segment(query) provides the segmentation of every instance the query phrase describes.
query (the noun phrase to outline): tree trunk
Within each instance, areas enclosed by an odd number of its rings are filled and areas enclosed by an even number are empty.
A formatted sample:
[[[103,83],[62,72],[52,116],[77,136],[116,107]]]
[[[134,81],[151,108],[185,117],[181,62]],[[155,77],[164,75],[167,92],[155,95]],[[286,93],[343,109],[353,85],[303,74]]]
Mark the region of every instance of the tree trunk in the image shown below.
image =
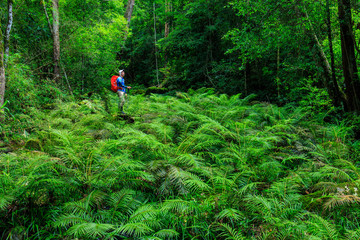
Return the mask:
[[[135,4],[135,0],[128,0],[128,2],[125,13],[124,17],[125,17],[128,23],[127,26],[129,27],[133,11],[134,6]],[[128,29],[126,29],[124,40],[124,45],[128,36]]]
[[[126,18],[128,22],[128,26],[130,24],[131,18],[132,15],[135,2],[135,0],[128,0],[128,2],[125,14],[125,18]]]
[[[324,84],[327,89],[328,89],[330,97],[333,99],[334,97],[334,92],[332,88],[329,84],[331,76],[331,68],[328,60],[324,51],[323,50],[322,46],[319,41],[312,24],[310,19],[306,10],[305,9],[305,14],[306,18],[309,23],[310,27],[310,34],[317,48],[319,57],[320,57],[324,71],[325,80]]]
[[[46,0],[43,0],[42,2],[43,4],[45,15],[47,19],[50,32],[52,33],[50,34],[53,34],[53,30],[51,25],[49,16],[47,12],[46,4]]]
[[[321,44],[319,41],[307,12],[306,7],[304,13],[301,13],[298,7],[295,7],[296,11],[299,16],[305,16],[308,22],[310,27],[310,31],[309,33],[311,37],[313,42],[316,46],[317,52],[318,55],[321,60],[320,64],[319,64],[324,71],[323,74],[324,79],[323,83],[328,92],[330,97],[333,101],[335,106],[339,106],[339,99],[341,96],[339,88],[336,81],[337,80],[333,81],[332,77],[334,73],[331,67]],[[304,28],[306,32],[308,30]]]
[[[334,99],[333,99],[335,107],[336,106],[340,106],[343,98],[337,81],[335,69],[335,60],[333,48],[332,35],[330,13],[330,1],[328,0],[326,0],[326,10],[327,14],[326,18],[327,24],[328,37],[330,53],[331,65],[331,85],[333,86],[334,90]]]
[[[158,66],[157,53],[157,48],[156,44],[157,42],[156,23],[156,17],[155,12],[156,8],[155,5],[155,1],[153,4],[153,8],[154,24],[154,43],[155,57],[156,69],[157,83],[157,87],[161,86],[160,85],[159,80]]]
[[[170,29],[169,31],[169,22],[168,18],[167,13],[170,12],[170,6],[171,2],[170,4],[169,0],[165,0],[165,19],[166,17],[165,24],[165,31],[164,36],[165,38],[168,37]]]
[[[250,79],[251,71],[251,66],[247,59],[245,65],[244,80],[244,92],[246,97],[248,94],[248,83]]]
[[[164,38],[167,38],[169,34],[170,30],[170,25],[169,20],[167,14],[167,13],[171,11],[171,4],[170,0],[165,0],[165,25],[164,34]],[[169,71],[165,71],[165,77],[161,84],[157,86],[160,88],[163,88],[167,83],[169,79],[168,72]],[[165,49],[164,54],[164,69],[167,69],[167,53]]]
[[[1,27],[1,21],[0,23],[0,107],[4,104],[5,88],[5,73],[4,58],[4,49],[3,40],[2,42],[3,37]]]
[[[8,60],[9,54],[10,38],[10,34],[12,26],[13,20],[13,0],[8,0],[8,21],[5,35],[4,44],[5,53],[4,54],[4,67],[6,67]]]
[[[59,0],[53,0],[53,39],[54,61],[54,77],[55,81],[59,81],[60,77],[60,46],[59,27]]]
[[[347,99],[346,110],[349,111],[360,111],[360,100],[358,95],[360,90],[360,86],[355,56],[355,45],[352,26],[351,7],[350,0],[338,0],[338,13],[340,26],[341,44],[342,55],[343,71],[345,86],[345,91]]]

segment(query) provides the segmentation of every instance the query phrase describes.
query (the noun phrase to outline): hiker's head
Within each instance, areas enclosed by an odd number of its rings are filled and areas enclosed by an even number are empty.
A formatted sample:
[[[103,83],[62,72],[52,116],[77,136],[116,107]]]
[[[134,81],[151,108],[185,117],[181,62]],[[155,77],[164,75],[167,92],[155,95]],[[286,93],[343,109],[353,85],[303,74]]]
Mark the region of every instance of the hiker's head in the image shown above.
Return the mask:
[[[125,73],[124,70],[120,70],[119,73],[120,77],[124,77]]]

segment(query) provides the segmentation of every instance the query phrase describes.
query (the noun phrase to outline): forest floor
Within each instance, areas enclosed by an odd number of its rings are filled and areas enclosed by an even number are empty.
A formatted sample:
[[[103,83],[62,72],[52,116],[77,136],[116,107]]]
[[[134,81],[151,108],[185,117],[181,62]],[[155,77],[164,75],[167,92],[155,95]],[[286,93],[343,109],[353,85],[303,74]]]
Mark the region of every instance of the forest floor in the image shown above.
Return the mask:
[[[114,93],[110,97],[108,110],[102,100],[95,95],[90,99],[74,102],[57,101],[50,110],[32,108],[25,114],[18,115],[2,127],[3,140],[0,147],[0,221],[1,238],[8,236],[20,236],[24,239],[68,239],[74,238],[87,239],[278,239],[354,239],[360,236],[360,216],[358,191],[360,174],[359,162],[360,142],[355,140],[352,127],[344,122],[337,124],[320,123],[306,110],[289,106],[281,107],[255,101],[253,96],[245,97],[214,94],[211,90],[202,89],[172,96],[158,95],[145,96],[139,95],[131,96],[126,104],[125,112],[136,121],[132,123],[117,116],[117,98]]]

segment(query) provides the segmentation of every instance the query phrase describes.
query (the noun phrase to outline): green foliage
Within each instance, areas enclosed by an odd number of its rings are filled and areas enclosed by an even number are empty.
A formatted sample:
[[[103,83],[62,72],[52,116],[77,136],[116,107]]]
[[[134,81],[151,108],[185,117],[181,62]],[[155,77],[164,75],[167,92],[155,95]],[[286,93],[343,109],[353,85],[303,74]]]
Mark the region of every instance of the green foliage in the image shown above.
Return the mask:
[[[301,109],[295,109],[256,102],[253,95],[242,99],[239,96],[216,95],[212,89],[201,89],[178,94],[174,97],[162,95],[130,96],[126,111],[137,120],[131,125],[112,116],[117,110],[116,104],[111,106],[110,113],[104,110],[104,105],[96,95],[90,99],[75,103],[58,100],[52,109],[29,109],[31,117],[26,120],[31,132],[20,137],[22,144],[14,152],[0,155],[0,228],[9,229],[32,238],[40,231],[43,238],[52,238],[113,239],[194,239],[246,239],[253,238],[330,239],[355,238],[359,227],[357,221],[360,214],[357,208],[360,170],[357,165],[358,155],[353,154],[357,142],[351,143],[353,131],[344,123],[337,125],[320,125]],[[110,100],[116,102],[116,95],[109,95]]]
[[[337,17],[336,2],[329,1],[332,43],[328,39],[326,3],[307,1],[253,1],[249,3],[245,1],[181,1],[177,0],[161,1],[144,0],[136,3],[129,26],[124,16],[126,0],[101,1],[91,0],[86,2],[77,0],[72,1],[66,0],[60,1],[61,78],[56,87],[46,79],[53,79],[52,38],[51,28],[52,22],[51,0],[38,1],[30,0],[25,3],[14,2],[15,16],[10,41],[10,60],[7,70],[9,88],[6,98],[13,109],[19,112],[33,103],[38,103],[47,108],[53,108],[53,99],[61,95],[57,88],[71,90],[77,96],[84,96],[90,91],[100,92],[100,97],[105,98],[110,76],[116,74],[119,69],[126,69],[126,80],[129,85],[141,85],[150,89],[145,93],[150,95],[153,85],[159,85],[156,77],[158,72],[161,86],[167,88],[152,90],[158,93],[164,93],[165,89],[172,91],[213,87],[218,93],[236,94],[240,92],[246,95],[256,93],[259,100],[275,102],[284,105],[289,103],[308,107],[312,110],[327,112],[327,116],[342,110],[342,106],[335,100],[331,90],[332,82],[326,75],[324,63],[314,40],[315,35],[329,63],[334,62],[334,70],[340,90],[345,86],[342,77],[340,34],[337,30],[339,23]],[[6,22],[7,16],[6,3],[1,3],[0,8],[1,22]],[[47,86],[34,92],[34,85]],[[334,51],[334,61],[330,55],[330,45]],[[337,99],[345,99],[341,90]],[[355,27],[355,40],[360,31]],[[359,19],[354,15],[354,27]],[[21,105],[15,104],[18,97],[21,101]],[[155,29],[157,34],[155,44],[154,39]],[[337,103],[337,109],[332,105]],[[168,32],[164,32],[167,25]],[[134,90],[139,93],[144,91]]]
[[[10,40],[10,54],[6,72],[5,104],[0,109],[0,226],[1,238],[48,239],[313,239],[358,239],[360,234],[359,185],[360,122],[357,116],[344,115],[336,121],[342,106],[333,107],[335,101],[330,85],[334,85],[325,71],[324,56],[333,62],[335,75],[340,89],[346,87],[342,78],[341,48],[336,1],[225,1],[178,1],[136,1],[130,25],[124,17],[126,0],[99,1],[60,0],[61,80],[53,83],[52,1],[14,1],[14,23]],[[125,68],[127,84],[140,87],[130,92],[126,112],[136,120],[132,125],[117,117],[117,96],[108,92],[110,76]],[[3,30],[7,19],[6,0],[0,3],[0,19]],[[359,14],[354,14],[355,41],[359,36]],[[334,27],[328,32],[326,24],[328,16]],[[334,59],[329,54],[333,45]],[[159,69],[160,87],[156,79]],[[353,3],[354,13],[359,4]],[[71,97],[64,90],[71,90]],[[327,2],[330,12],[327,17]]]

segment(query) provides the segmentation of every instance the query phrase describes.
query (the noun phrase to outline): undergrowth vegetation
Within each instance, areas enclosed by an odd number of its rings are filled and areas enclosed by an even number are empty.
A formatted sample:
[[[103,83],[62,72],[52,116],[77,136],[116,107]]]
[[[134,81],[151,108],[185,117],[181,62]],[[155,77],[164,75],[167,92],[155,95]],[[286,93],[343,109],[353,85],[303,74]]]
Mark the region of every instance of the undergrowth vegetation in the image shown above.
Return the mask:
[[[218,95],[208,88],[186,93],[178,93],[174,96],[157,95],[145,96],[130,96],[126,111],[135,118],[135,123],[130,124],[116,116],[117,100],[115,94],[110,96],[111,108],[106,112],[104,102],[96,96],[79,102],[59,101],[54,104],[54,109],[48,110],[31,108],[28,115],[18,115],[11,123],[13,127],[20,126],[17,139],[7,140],[17,142],[15,150],[0,155],[0,226],[1,238],[20,236],[26,239],[263,239],[360,239],[360,215],[358,190],[360,181],[359,155],[360,145],[353,138],[352,129],[345,124],[330,125],[320,124],[301,108],[281,107],[255,101],[252,95],[247,97]],[[3,132],[3,137],[9,137]]]

